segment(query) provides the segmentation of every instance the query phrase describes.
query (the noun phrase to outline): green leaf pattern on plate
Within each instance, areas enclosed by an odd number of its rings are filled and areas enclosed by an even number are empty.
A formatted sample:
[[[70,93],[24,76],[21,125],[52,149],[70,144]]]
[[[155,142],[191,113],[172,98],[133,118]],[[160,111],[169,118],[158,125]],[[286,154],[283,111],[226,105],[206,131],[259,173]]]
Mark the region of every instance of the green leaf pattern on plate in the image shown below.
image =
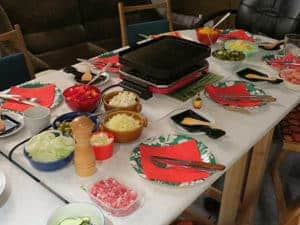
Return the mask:
[[[63,100],[63,98],[62,93],[60,89],[56,87],[55,90],[55,94],[54,98],[53,103],[50,108],[52,109],[53,108],[57,107]],[[17,86],[19,87],[28,88],[35,88],[44,86],[49,84],[50,83],[34,82],[30,82],[30,81],[23,84]],[[5,101],[1,99],[0,100],[0,104],[1,104]],[[4,93],[9,93],[9,90],[8,90]]]
[[[151,137],[143,141],[142,144],[152,146],[158,146],[173,145],[177,144],[182,143],[188,140],[192,140],[193,138],[186,135],[176,134],[171,134],[169,135],[163,136]],[[130,163],[133,168],[142,178],[147,179],[146,175],[144,173],[142,168],[140,155],[139,146],[136,146],[131,153],[130,158]],[[205,145],[200,141],[196,140],[197,142],[198,149],[204,162],[215,163],[215,159],[214,155],[210,152],[209,151],[207,146]],[[194,185],[202,182],[206,179],[202,179],[190,182],[178,183],[167,182],[158,180],[152,180],[155,182],[160,184],[164,184],[176,187],[182,187]]]
[[[234,80],[231,80],[227,81],[222,81],[215,84],[216,87],[227,87],[232,86],[239,83],[244,83],[246,87],[246,88],[250,95],[264,95],[266,94],[263,90],[258,88],[252,83],[244,81]],[[267,104],[265,103],[260,104],[262,105],[251,107],[242,107],[249,110],[251,110],[256,109],[261,107]],[[209,96],[208,94],[205,90],[205,94],[208,98]]]

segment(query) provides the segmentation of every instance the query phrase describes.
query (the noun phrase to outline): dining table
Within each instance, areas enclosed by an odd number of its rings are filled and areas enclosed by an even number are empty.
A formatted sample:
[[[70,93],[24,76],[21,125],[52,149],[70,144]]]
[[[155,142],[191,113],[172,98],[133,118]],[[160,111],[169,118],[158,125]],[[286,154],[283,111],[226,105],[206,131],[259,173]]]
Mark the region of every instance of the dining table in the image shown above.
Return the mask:
[[[223,190],[219,192],[221,200],[220,210],[217,225],[223,225],[242,224],[247,225],[253,224],[253,220],[272,141],[274,129],[279,122],[300,102],[300,92],[288,89],[282,84],[272,84],[265,82],[260,82],[255,85],[276,98],[276,102],[269,104],[247,113],[232,111],[214,102],[205,94],[201,91],[202,107],[198,111],[210,116],[227,133],[224,137],[217,139],[212,139],[203,134],[193,137],[204,143],[214,155],[217,162],[226,166],[226,170],[216,172],[200,183],[185,187],[175,187],[156,183],[141,177],[136,173],[130,164],[130,155],[132,151],[143,140],[150,137],[162,135],[174,134],[179,132],[170,119],[171,115],[178,110],[185,109],[192,109],[192,99],[185,101],[180,101],[167,95],[155,94],[148,100],[141,100],[142,108],[142,113],[149,121],[148,126],[144,129],[140,138],[132,142],[124,144],[116,144],[113,157],[104,161],[98,161],[96,165],[97,170],[94,175],[84,178],[77,176],[72,163],[62,169],[51,172],[45,172],[34,169],[24,155],[24,144],[10,152],[15,145],[31,137],[29,130],[26,126],[20,131],[12,136],[0,139],[0,152],[7,157],[0,157],[0,169],[3,161],[5,171],[11,171],[8,177],[10,182],[8,189],[12,192],[4,206],[4,210],[0,207],[0,218],[7,214],[5,210],[8,210],[18,217],[6,224],[20,224],[19,220],[26,219],[30,216],[30,225],[43,224],[38,221],[46,221],[51,211],[64,204],[75,202],[92,202],[85,190],[88,187],[96,181],[109,177],[119,179],[137,192],[141,199],[141,203],[137,210],[125,217],[115,217],[104,211],[103,212],[108,222],[115,225],[168,225],[177,217],[216,181],[225,174]],[[75,84],[73,76],[60,70],[49,70],[37,75],[31,82],[54,83],[59,89],[63,90]],[[263,72],[271,76],[278,76],[278,72],[262,61],[262,56],[268,52],[261,50],[257,54],[246,59],[238,68],[251,67]],[[233,70],[226,68],[221,64],[208,57],[209,72],[222,75],[224,80],[241,80]],[[52,121],[58,116],[72,110],[63,102],[51,110],[51,117]],[[185,30],[179,32],[183,38],[197,41],[195,30]],[[101,89],[121,81],[118,76],[111,74],[110,81],[99,88]],[[20,207],[16,205],[18,201],[39,209],[37,214],[32,208],[24,206],[26,211]],[[27,172],[29,175],[23,174],[21,170],[15,166],[10,164],[9,160]],[[18,188],[25,192],[21,186],[25,188],[27,194],[22,198]],[[84,63],[75,64],[75,68],[84,68]],[[212,46],[212,50],[220,47],[220,42]],[[25,181],[22,185],[20,178]]]
[[[57,208],[65,205],[65,203],[39,184],[34,180],[30,178],[20,169],[15,165],[9,161],[6,157],[0,154],[0,171],[4,173],[5,179],[5,187],[4,191],[0,195],[0,224],[46,224],[48,218],[51,214],[51,212]]]

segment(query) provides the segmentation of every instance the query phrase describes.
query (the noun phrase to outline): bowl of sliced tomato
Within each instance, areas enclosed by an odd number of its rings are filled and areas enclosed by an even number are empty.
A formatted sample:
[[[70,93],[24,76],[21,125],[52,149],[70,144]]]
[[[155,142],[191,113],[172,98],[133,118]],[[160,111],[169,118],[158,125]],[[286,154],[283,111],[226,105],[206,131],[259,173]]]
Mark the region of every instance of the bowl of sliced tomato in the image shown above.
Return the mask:
[[[101,93],[99,89],[96,86],[84,84],[79,84],[72,86],[64,90],[63,95],[65,100],[67,104],[73,111],[86,112],[90,112],[94,111],[97,107],[99,103],[99,101],[101,97]]]

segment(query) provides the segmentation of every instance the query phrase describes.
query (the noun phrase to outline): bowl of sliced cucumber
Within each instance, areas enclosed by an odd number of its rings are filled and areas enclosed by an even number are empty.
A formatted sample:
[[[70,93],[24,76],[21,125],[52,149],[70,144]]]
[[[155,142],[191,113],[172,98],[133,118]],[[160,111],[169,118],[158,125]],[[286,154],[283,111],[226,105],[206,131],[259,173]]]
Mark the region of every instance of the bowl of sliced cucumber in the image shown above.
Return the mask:
[[[104,217],[102,211],[97,207],[96,206],[89,203],[72,203],[67,205],[66,205],[55,210],[50,217],[47,222],[47,225],[104,225],[105,223]]]

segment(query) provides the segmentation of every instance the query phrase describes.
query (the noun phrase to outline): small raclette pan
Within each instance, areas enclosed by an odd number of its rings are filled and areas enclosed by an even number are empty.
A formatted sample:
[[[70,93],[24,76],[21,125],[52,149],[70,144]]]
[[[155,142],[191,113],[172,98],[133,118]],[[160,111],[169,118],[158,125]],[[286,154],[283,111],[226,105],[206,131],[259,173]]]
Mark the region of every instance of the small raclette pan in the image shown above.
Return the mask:
[[[157,80],[161,83],[171,83],[186,75],[187,70],[200,64],[201,65],[203,60],[210,56],[210,49],[208,46],[181,38],[169,36],[163,36],[158,38],[148,41],[130,48],[124,51],[120,52],[119,59],[121,64],[133,68],[143,74],[147,77],[151,77],[155,80]]]

